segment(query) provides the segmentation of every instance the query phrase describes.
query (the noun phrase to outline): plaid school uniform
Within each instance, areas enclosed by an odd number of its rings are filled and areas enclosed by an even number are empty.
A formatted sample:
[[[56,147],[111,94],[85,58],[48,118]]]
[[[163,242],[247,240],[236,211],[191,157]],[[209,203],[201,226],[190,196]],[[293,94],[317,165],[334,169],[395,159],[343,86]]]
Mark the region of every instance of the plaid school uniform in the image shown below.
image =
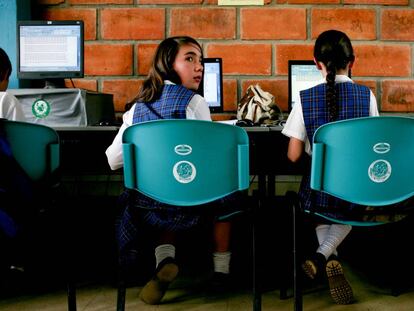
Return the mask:
[[[162,203],[146,196],[138,191],[130,190],[125,190],[119,198],[118,203],[120,210],[120,216],[117,222],[117,237],[121,263],[128,264],[134,262],[137,253],[135,249],[140,227],[149,225],[151,227],[169,231],[181,231],[189,229],[199,224],[201,217],[197,210],[209,211],[208,214],[203,214],[203,219],[207,221],[223,215],[232,215],[235,211],[236,201],[240,201],[240,193],[235,193],[221,199],[199,207],[178,207]],[[164,85],[162,96],[157,101],[148,104],[138,103],[135,107],[133,119],[133,124],[147,121],[161,119],[186,119],[186,109],[188,105],[195,93],[179,85]],[[193,214],[188,212],[192,210],[196,211]]]
[[[337,120],[341,120],[369,116],[370,100],[370,92],[368,87],[349,82],[335,84],[335,88],[337,96],[337,102],[339,106]],[[311,141],[316,129],[322,125],[329,122],[329,115],[326,103],[326,84],[324,83],[300,92],[303,114],[307,135]],[[323,212],[324,207],[338,207],[338,213],[325,213],[333,218],[341,218],[346,212],[358,207],[358,206],[333,197],[327,194],[317,191],[311,190],[310,185],[310,170],[303,176],[299,192],[302,203],[302,207],[306,210],[311,211],[315,209],[319,212]]]
[[[133,124],[152,120],[163,119],[186,119],[186,109],[188,105],[195,93],[180,85],[172,85],[168,84],[164,85],[162,93],[159,99],[151,103],[136,103],[133,118]]]

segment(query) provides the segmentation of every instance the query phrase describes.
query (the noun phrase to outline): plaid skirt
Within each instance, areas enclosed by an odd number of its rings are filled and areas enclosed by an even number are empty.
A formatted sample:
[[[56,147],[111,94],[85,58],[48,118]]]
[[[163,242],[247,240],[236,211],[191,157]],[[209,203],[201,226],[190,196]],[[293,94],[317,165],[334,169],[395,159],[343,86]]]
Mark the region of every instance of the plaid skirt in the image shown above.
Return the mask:
[[[187,230],[199,225],[201,221],[210,221],[219,220],[222,216],[236,214],[240,209],[240,201],[242,196],[242,192],[236,192],[221,199],[207,204],[196,206],[187,206],[183,207],[166,204],[159,202],[136,191],[126,189],[120,196],[118,200],[118,205],[119,213],[116,225],[116,236],[118,245],[118,249],[121,263],[127,264],[132,262],[136,259],[139,229],[146,226],[162,231],[178,232]]]
[[[302,179],[299,195],[302,209],[308,212],[312,215],[316,212],[337,220],[360,221],[388,223],[395,222],[401,220],[414,211],[414,196],[401,202],[389,205],[373,207],[351,203],[321,192],[310,189],[310,175],[304,175]],[[320,223],[332,223],[317,216],[315,220]]]

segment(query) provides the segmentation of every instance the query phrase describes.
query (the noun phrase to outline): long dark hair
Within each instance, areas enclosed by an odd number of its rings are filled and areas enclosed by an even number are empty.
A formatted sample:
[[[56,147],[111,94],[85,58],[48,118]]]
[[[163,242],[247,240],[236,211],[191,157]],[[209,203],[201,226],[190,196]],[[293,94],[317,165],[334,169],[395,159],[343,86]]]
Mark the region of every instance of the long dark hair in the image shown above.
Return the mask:
[[[336,30],[329,30],[320,34],[315,42],[314,51],[314,56],[315,60],[321,62],[326,66],[327,72],[326,78],[327,82],[326,100],[329,113],[329,121],[335,121],[338,117],[338,106],[336,101],[335,82],[336,73],[338,70],[345,69],[347,65],[355,59],[352,45],[348,36],[343,32]]]
[[[199,43],[193,38],[186,36],[177,36],[175,37],[170,37],[163,40],[158,46],[154,56],[151,68],[147,77],[144,81],[139,93],[131,103],[127,104],[126,108],[131,106],[135,102],[152,102],[156,100],[160,97],[164,83],[164,80],[169,80],[176,84],[182,84],[181,79],[173,68],[173,64],[180,48],[184,45],[193,44],[199,48],[202,54],[202,49]]]
[[[0,80],[5,80],[3,79],[9,78],[12,71],[12,66],[9,58],[6,52],[1,48],[0,49]]]

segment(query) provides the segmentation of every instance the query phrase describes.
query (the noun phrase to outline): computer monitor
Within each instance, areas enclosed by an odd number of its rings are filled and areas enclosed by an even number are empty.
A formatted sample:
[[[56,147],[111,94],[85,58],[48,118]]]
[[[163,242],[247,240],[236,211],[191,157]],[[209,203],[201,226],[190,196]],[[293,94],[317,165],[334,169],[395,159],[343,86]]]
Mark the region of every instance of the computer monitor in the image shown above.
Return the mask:
[[[204,97],[208,104],[211,112],[223,112],[223,87],[222,64],[222,58],[204,58],[203,60],[204,70],[202,82],[199,90],[200,94]]]
[[[321,73],[317,68],[313,60],[289,60],[288,63],[288,108],[290,112],[295,103],[295,98],[298,98],[300,91],[306,89],[310,88],[320,83],[323,77]]]
[[[83,21],[77,20],[75,21],[18,21],[17,26],[17,74],[19,79],[43,79],[52,83],[64,84],[64,78],[80,78],[84,76],[84,25]]]

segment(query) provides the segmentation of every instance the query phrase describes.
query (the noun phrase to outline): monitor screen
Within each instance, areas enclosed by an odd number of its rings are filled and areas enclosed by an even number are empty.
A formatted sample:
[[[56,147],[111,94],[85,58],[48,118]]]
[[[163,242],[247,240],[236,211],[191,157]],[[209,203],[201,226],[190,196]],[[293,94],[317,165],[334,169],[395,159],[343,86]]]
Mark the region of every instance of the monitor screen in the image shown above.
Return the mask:
[[[295,103],[295,99],[299,97],[299,91],[310,88],[320,83],[323,77],[321,73],[317,68],[313,60],[289,60],[288,63],[288,106],[290,112]]]
[[[83,21],[19,21],[17,24],[17,74],[19,79],[50,79],[81,78],[84,74],[84,56],[83,52],[84,46],[83,27]]]
[[[204,58],[203,63],[204,67],[203,80],[200,86],[200,94],[204,97],[208,104],[211,112],[223,112],[223,88],[222,65],[222,58]]]

